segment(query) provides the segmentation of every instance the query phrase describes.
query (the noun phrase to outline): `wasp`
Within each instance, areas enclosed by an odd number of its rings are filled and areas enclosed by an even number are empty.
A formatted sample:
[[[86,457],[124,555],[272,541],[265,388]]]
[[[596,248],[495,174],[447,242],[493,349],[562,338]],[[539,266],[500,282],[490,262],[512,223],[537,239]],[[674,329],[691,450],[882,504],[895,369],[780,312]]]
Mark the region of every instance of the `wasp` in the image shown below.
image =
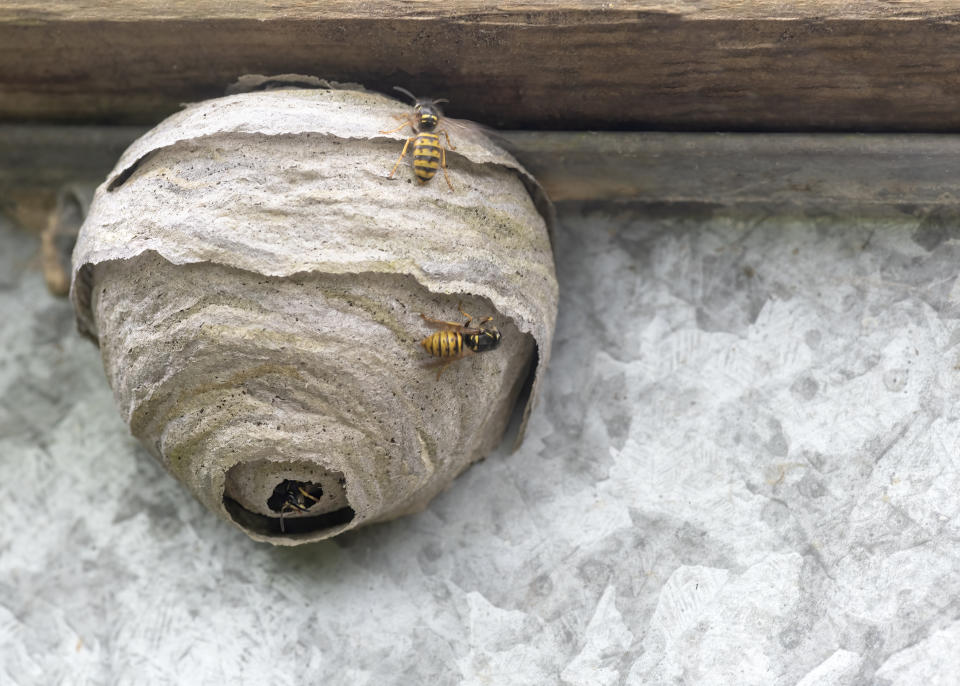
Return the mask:
[[[409,145],[413,141],[413,161],[414,173],[420,184],[424,184],[435,176],[438,170],[442,170],[447,183],[451,190],[454,190],[446,170],[445,148],[441,145],[440,134],[445,137],[447,146],[450,150],[456,150],[446,130],[436,128],[440,123],[442,115],[438,105],[449,100],[443,99],[426,99],[418,98],[404,88],[395,85],[394,89],[410,97],[414,103],[414,110],[400,126],[380,133],[394,133],[409,125],[415,135],[407,138],[402,151],[388,178],[392,178],[397,168],[407,153]]]
[[[454,322],[434,319],[420,313],[425,323],[440,329],[421,340],[421,345],[431,356],[439,358],[441,365],[437,375],[437,379],[449,364],[471,354],[489,351],[498,347],[501,341],[501,334],[495,326],[484,326],[494,318],[490,315],[484,319],[475,327],[471,327],[473,317],[462,310],[462,304],[458,306],[460,313],[467,319],[463,325]]]
[[[285,533],[285,525],[284,516],[289,513],[296,512],[305,512],[318,502],[323,493],[321,486],[317,484],[286,479],[277,486],[267,502],[269,508],[280,513],[280,524],[281,532]]]

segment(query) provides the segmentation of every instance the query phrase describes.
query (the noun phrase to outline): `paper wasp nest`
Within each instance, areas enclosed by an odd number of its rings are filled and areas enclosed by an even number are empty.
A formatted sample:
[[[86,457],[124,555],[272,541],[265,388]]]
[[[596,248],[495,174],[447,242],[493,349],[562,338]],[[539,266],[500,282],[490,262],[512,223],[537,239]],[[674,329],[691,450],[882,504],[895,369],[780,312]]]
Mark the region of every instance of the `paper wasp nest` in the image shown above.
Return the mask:
[[[541,190],[515,160],[481,135],[450,133],[456,152],[446,153],[453,193],[440,174],[425,186],[418,185],[406,160],[392,181],[386,178],[410,130],[384,135],[411,106],[364,90],[287,90],[234,95],[189,106],[136,141],[97,191],[74,252],[72,296],[81,331],[97,340],[117,403],[133,434],[210,509],[238,525],[254,539],[287,545],[319,540],[351,528],[420,510],[459,473],[499,444],[520,390],[533,372],[532,402],[549,355],[558,292]],[[419,315],[462,322],[459,305],[478,320],[491,314],[502,335],[501,347],[452,363],[438,379],[418,341],[431,333]]]

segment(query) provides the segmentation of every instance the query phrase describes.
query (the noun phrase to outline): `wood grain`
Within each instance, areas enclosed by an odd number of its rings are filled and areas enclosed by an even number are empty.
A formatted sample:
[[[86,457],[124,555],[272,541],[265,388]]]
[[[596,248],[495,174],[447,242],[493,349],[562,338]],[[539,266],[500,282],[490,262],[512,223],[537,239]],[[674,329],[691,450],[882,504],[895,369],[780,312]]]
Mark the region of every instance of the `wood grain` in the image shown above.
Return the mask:
[[[184,102],[216,96],[242,73],[308,73],[339,81],[355,81],[386,92],[394,85],[452,100],[449,114],[509,128],[574,129],[955,131],[960,125],[955,95],[960,89],[960,8],[953,2],[730,1],[682,2],[481,2],[477,0],[360,2],[194,2],[147,3],[131,0],[112,3],[9,1],[0,8],[0,120],[152,124]]]
[[[117,161],[125,148],[147,130],[139,127],[54,126],[0,125],[0,212],[9,216],[19,225],[38,232],[47,226],[49,216],[54,207],[58,191],[63,187],[72,184],[100,184]]]
[[[558,133],[512,132],[507,137],[514,153],[547,190],[554,201],[622,202],[626,201],[653,204],[761,205],[770,208],[896,208],[906,210],[960,205],[960,136],[928,134],[741,134],[693,133]]]
[[[955,214],[960,201],[960,136],[928,134],[780,134],[504,132],[503,139],[526,168],[535,175],[555,202],[606,202],[660,205],[760,206],[765,212],[848,208],[852,214],[869,211],[905,213],[940,211]],[[0,126],[0,209],[17,218],[22,226],[38,231],[45,225],[58,189],[68,184],[102,182],[124,148],[145,131],[138,127]]]

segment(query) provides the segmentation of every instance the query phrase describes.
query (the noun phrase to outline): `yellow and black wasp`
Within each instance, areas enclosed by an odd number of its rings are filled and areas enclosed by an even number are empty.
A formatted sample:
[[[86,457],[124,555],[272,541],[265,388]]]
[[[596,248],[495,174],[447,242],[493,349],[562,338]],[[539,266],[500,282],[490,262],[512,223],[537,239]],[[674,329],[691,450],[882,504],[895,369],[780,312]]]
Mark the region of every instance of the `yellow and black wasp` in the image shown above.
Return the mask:
[[[438,358],[441,365],[437,374],[437,379],[449,364],[471,354],[486,352],[497,348],[501,341],[501,334],[495,326],[484,326],[494,318],[489,316],[481,321],[477,327],[471,327],[473,317],[462,310],[462,303],[459,307],[460,313],[467,319],[463,325],[454,322],[434,319],[420,313],[425,322],[439,330],[421,340],[421,345],[430,355]]]
[[[400,126],[380,133],[393,133],[409,125],[415,135],[407,138],[402,151],[388,178],[392,178],[397,168],[407,153],[409,145],[413,141],[413,161],[414,173],[420,184],[424,184],[435,176],[438,170],[442,170],[448,186],[453,190],[446,168],[445,150],[440,140],[440,133],[444,136],[449,150],[456,150],[446,130],[437,128],[442,116],[438,103],[449,102],[445,99],[426,99],[418,98],[404,88],[397,86],[393,88],[410,97],[414,103],[414,110]]]
[[[272,510],[280,513],[280,524],[281,532],[285,533],[285,525],[284,516],[289,513],[296,512],[305,512],[318,502],[323,493],[321,485],[312,483],[284,479],[274,490],[267,502],[268,507]]]

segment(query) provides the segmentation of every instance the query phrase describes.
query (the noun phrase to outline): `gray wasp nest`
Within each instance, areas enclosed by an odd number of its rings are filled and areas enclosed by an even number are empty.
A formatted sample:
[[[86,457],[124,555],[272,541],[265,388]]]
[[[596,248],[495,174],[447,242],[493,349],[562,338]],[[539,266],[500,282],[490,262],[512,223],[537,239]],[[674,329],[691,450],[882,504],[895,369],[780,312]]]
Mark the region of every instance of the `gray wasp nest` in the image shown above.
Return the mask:
[[[289,89],[234,95],[189,106],[134,142],[96,193],[74,251],[72,296],[81,331],[99,342],[106,373],[123,417],[152,454],[206,506],[257,539],[286,545],[319,540],[358,526],[417,511],[467,467],[498,445],[525,381],[534,378],[524,422],[549,357],[558,290],[541,190],[517,161],[477,132],[450,132],[456,151],[446,153],[453,193],[440,175],[418,186],[406,161],[392,180],[386,178],[410,130],[383,135],[410,106],[367,91]],[[462,322],[459,305],[477,321],[490,315],[502,334],[501,347],[454,362],[438,377],[419,341],[432,332],[419,315]]]

